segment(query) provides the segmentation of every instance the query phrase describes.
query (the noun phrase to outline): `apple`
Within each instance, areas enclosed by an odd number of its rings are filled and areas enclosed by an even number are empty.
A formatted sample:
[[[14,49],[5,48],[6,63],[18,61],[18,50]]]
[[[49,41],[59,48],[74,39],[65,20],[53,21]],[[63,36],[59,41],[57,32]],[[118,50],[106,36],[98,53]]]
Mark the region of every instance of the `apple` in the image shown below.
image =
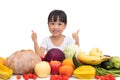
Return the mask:
[[[62,63],[61,62],[56,60],[53,60],[49,62],[51,69],[51,74],[59,74],[59,69],[61,65],[62,67]]]

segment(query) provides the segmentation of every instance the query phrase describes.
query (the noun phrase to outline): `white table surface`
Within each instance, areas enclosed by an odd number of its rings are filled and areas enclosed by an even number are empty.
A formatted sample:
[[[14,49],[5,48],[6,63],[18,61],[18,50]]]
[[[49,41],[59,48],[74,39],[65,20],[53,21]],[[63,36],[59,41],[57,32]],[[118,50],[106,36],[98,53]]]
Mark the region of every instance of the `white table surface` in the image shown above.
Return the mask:
[[[47,78],[38,78],[36,80],[50,80],[50,76],[47,77]],[[9,80],[17,80],[15,75],[14,75]],[[80,79],[74,78],[74,77],[70,77],[69,80],[80,80]],[[117,77],[116,80],[120,80],[120,77]],[[25,80],[21,77],[21,79],[20,80]],[[86,80],[86,79],[81,79],[81,80]],[[32,80],[32,79],[29,79],[29,80]],[[87,79],[88,80],[88,79]],[[91,80],[91,79],[90,80]],[[94,80],[95,80],[95,79]]]
[[[35,80],[50,80],[50,76],[46,77],[48,78],[38,78]],[[17,80],[15,75],[14,75],[8,80]],[[73,77],[72,77],[68,79],[71,80],[81,80]],[[21,79],[19,80],[24,80],[21,76]],[[28,79],[31,80],[33,79]]]

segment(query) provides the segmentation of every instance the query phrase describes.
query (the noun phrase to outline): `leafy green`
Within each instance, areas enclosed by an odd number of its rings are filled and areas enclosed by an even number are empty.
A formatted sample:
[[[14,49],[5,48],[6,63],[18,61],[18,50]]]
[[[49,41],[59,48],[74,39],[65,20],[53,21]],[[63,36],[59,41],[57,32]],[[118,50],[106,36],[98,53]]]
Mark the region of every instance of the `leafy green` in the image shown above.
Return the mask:
[[[115,68],[120,68],[120,57],[118,56],[113,56],[111,59],[111,60],[113,63]]]
[[[110,69],[108,70],[103,68],[99,66],[94,66],[96,70],[96,74],[99,75],[101,75],[112,74],[116,77],[120,77],[120,69],[115,69],[117,68]]]
[[[74,54],[75,52],[77,57],[80,53],[81,51],[81,50],[79,46],[75,44],[70,44],[64,48],[63,53],[65,54],[65,58],[72,58]]]

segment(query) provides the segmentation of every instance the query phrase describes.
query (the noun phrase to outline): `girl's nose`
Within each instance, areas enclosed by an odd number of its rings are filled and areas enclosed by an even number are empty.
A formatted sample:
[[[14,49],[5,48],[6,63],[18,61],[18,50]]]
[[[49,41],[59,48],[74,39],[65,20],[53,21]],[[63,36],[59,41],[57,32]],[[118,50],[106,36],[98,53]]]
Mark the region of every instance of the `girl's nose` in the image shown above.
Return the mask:
[[[55,23],[54,28],[58,28],[58,25],[56,24]]]

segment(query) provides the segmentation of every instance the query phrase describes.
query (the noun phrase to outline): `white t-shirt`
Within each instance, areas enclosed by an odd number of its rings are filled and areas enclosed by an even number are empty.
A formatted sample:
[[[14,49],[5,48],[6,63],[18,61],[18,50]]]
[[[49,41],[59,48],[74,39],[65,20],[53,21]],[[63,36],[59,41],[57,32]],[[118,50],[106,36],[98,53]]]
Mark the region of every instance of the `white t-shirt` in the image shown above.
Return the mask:
[[[44,47],[46,50],[47,51],[51,49],[52,48],[57,48],[63,51],[63,50],[67,45],[72,44],[74,43],[73,39],[69,36],[65,36],[64,39],[63,43],[59,46],[55,46],[52,42],[50,38],[50,36],[45,38],[44,38],[41,44],[41,47]]]

